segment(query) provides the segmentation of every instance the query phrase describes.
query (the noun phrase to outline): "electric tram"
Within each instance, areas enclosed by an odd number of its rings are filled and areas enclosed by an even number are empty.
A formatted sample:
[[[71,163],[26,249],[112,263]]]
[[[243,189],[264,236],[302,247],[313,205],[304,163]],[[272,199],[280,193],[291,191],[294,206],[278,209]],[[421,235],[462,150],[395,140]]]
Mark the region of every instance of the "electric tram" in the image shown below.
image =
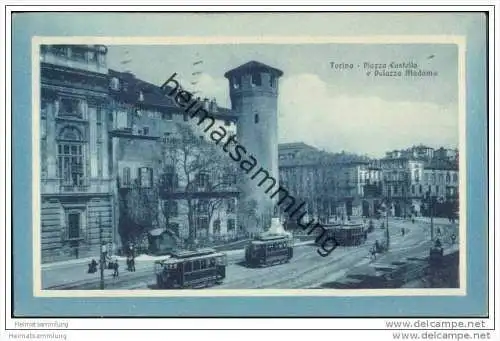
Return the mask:
[[[293,256],[293,239],[288,235],[273,235],[265,234],[257,237],[248,244],[245,249],[245,258],[247,266],[252,267],[263,267],[278,264],[289,262],[289,261]]]
[[[363,244],[367,240],[368,229],[364,228],[363,224],[357,223],[344,223],[342,224],[339,223],[335,224],[328,224],[323,226],[324,231],[321,232],[327,235],[316,243],[321,244],[325,238],[334,238],[339,246],[355,246]]]
[[[225,253],[219,252],[215,250],[206,248],[193,251],[182,250],[172,252],[171,257],[163,260],[155,261],[155,270],[157,285],[158,289],[174,289],[207,287],[222,283],[226,275],[227,258]]]

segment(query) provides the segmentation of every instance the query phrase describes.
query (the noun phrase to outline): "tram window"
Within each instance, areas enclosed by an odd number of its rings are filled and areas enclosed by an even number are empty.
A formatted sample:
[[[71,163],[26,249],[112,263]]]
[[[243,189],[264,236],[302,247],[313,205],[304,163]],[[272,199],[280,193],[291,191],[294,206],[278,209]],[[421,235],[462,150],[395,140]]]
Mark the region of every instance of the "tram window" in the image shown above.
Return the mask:
[[[185,263],[184,264],[184,272],[191,272],[192,270],[192,264],[191,262],[187,262]]]
[[[208,266],[213,267],[215,267],[215,262],[216,264],[215,258],[210,258],[210,265]]]
[[[201,270],[200,269],[200,262],[201,261],[197,260],[193,262],[193,271]]]
[[[207,263],[206,259],[202,259],[201,261],[200,259],[200,269],[206,269],[207,267]]]

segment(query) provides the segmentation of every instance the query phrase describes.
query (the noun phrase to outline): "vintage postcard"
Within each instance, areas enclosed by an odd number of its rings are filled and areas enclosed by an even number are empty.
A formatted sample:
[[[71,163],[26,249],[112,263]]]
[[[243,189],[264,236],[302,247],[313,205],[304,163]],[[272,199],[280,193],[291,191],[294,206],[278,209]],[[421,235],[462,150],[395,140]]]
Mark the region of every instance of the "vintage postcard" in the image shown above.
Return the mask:
[[[298,295],[302,296],[427,295],[462,295],[466,294],[465,133],[465,38],[458,36],[308,37],[152,37],[130,38],[104,37],[34,37],[33,42],[33,161],[34,215],[33,235],[35,296],[221,296]]]
[[[375,318],[421,317],[426,318],[468,317],[485,318],[492,306],[494,239],[489,166],[488,131],[492,115],[489,79],[488,16],[483,13],[270,13],[168,12],[22,13],[12,17],[11,88],[13,142],[12,229],[6,229],[7,278],[12,278],[12,304],[15,317],[79,318],[84,317],[328,317],[363,318],[363,323],[337,321],[334,328],[379,328]],[[77,328],[109,328],[103,321],[78,324]],[[189,321],[175,322],[164,328],[191,327]],[[123,320],[114,325],[121,330],[135,327]],[[291,321],[271,325],[299,328]]]

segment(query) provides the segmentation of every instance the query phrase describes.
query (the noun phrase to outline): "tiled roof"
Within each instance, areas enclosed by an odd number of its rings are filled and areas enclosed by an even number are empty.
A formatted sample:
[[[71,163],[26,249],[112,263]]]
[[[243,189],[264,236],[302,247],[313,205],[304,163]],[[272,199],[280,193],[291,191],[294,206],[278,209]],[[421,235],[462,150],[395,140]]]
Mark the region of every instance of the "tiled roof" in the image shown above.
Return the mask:
[[[110,88],[110,94],[120,101],[140,106],[156,107],[158,109],[172,109],[177,111],[178,107],[174,100],[166,95],[172,88],[168,86],[164,91],[158,86],[135,77],[133,74],[126,72],[121,72],[110,69],[108,74],[110,79],[115,77],[119,79],[120,87],[118,91],[114,91]],[[234,114],[229,108],[218,107],[217,112],[213,115],[222,116],[234,116]],[[140,95],[142,91],[142,100],[140,100]]]
[[[278,77],[282,76],[284,73],[280,70],[262,63],[255,61],[250,61],[231,70],[228,71],[223,75],[227,78],[231,77],[232,75],[237,74],[245,73],[249,71],[259,71],[257,70],[266,71],[270,71]]]

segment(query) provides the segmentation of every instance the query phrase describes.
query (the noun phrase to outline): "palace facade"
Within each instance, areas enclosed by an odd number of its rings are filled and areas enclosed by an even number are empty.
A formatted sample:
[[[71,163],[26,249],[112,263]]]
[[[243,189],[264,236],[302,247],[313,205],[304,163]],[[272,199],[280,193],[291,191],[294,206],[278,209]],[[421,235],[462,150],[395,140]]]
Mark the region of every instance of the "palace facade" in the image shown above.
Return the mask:
[[[179,159],[180,141],[187,145],[186,151],[199,147],[199,153],[206,147],[203,132],[156,86],[138,79],[132,74],[108,69],[106,59],[107,47],[100,45],[42,45],[40,51],[40,75],[41,85],[40,108],[40,161],[42,262],[48,262],[99,255],[101,244],[113,244],[118,247],[129,238],[138,238],[137,234],[155,229],[173,229],[180,239],[188,237],[190,224],[196,237],[218,236],[236,234],[238,225],[236,212],[238,192],[231,168],[200,168],[195,172],[188,174],[181,169]],[[204,108],[231,132],[236,135],[236,118],[229,109],[218,107],[214,100],[203,99]],[[186,153],[184,157],[192,159],[198,156]]]

